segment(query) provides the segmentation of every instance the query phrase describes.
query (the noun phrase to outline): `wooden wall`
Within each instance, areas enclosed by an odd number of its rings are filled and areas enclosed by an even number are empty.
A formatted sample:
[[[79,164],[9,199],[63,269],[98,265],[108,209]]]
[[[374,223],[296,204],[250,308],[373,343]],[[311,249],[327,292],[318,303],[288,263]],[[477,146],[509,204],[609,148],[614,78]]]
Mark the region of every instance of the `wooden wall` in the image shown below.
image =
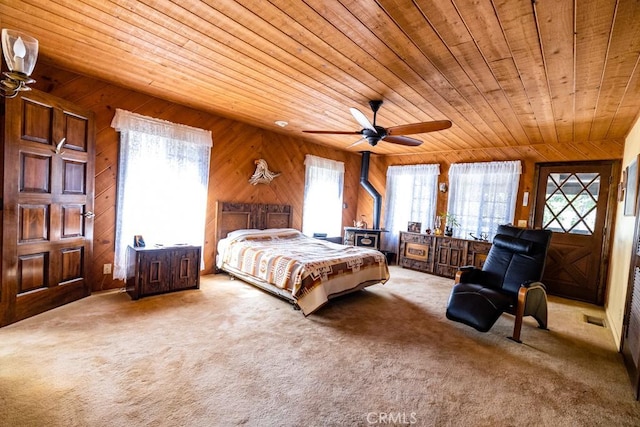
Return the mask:
[[[293,206],[293,227],[301,229],[304,182],[304,154],[311,154],[345,162],[345,200],[349,207],[344,210],[343,221],[347,226],[355,219],[359,184],[360,156],[356,153],[339,151],[247,125],[135,92],[59,69],[53,66],[39,62],[33,77],[38,81],[32,87],[52,94],[94,111],[96,118],[96,153],[94,247],[93,268],[89,275],[93,291],[121,287],[123,283],[101,273],[103,264],[113,263],[114,253],[116,188],[118,148],[118,135],[110,125],[116,108],[187,125],[211,130],[213,137],[210,172],[205,246],[203,250],[206,272],[212,272],[214,263],[216,210],[216,200],[267,203],[287,203]],[[255,170],[254,160],[260,158],[267,160],[270,170],[283,173],[269,185],[250,185],[248,180]]]
[[[206,272],[211,272],[214,264],[216,208],[216,200],[268,203],[290,203],[294,211],[293,226],[301,229],[304,180],[304,155],[311,154],[345,162],[346,169],[344,199],[348,206],[343,212],[343,225],[352,225],[353,220],[363,214],[368,224],[372,223],[372,197],[359,185],[360,157],[357,153],[338,151],[277,133],[277,127],[271,132],[135,92],[97,80],[85,77],[39,62],[34,75],[37,82],[34,87],[92,110],[96,115],[96,188],[94,242],[94,264],[90,277],[94,291],[119,287],[123,284],[102,274],[102,264],[113,263],[115,228],[115,215],[118,137],[110,125],[116,108],[188,125],[212,130],[214,145],[212,149],[205,245],[204,249]],[[441,168],[440,182],[447,182],[447,173],[451,163],[520,159],[523,163],[523,173],[520,182],[515,221],[529,218],[529,207],[522,207],[523,192],[534,190],[535,162],[583,160],[622,159],[624,140],[605,141],[568,144],[542,144],[523,147],[486,149],[431,153],[426,155],[371,156],[369,179],[374,187],[384,196],[387,166],[399,164],[439,163]],[[247,182],[255,168],[254,159],[265,158],[271,170],[283,173],[269,185],[252,186]],[[438,193],[438,212],[446,211],[447,193]]]

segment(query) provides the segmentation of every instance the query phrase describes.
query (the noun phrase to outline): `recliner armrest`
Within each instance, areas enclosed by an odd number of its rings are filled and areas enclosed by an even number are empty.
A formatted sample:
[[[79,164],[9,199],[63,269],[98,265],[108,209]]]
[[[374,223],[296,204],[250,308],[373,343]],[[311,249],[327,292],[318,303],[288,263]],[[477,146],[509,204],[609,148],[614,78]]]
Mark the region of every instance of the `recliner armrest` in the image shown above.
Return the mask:
[[[482,275],[482,270],[479,269],[473,266],[461,266],[456,273],[454,280],[456,284],[464,282],[466,283],[473,282],[478,282]]]

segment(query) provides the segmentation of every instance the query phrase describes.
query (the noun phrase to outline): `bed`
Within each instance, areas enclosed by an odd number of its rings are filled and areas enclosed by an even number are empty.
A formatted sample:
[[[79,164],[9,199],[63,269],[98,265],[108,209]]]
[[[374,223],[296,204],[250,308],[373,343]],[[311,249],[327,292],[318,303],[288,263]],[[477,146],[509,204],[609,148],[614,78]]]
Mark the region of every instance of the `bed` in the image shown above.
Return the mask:
[[[291,227],[291,208],[287,205],[245,204],[218,202],[218,232],[216,264],[218,269],[291,302],[306,315],[313,313],[332,298],[362,289],[373,284],[384,283],[390,278],[385,255],[375,249],[342,245],[306,236]]]

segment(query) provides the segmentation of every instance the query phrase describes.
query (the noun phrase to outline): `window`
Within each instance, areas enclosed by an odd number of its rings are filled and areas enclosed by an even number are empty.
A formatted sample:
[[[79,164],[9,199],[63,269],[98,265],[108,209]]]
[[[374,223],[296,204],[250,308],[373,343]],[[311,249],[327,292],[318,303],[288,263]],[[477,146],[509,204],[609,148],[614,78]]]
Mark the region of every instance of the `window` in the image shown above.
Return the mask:
[[[142,235],[147,245],[160,244],[186,244],[203,245],[204,238],[210,151],[212,145],[211,132],[151,118],[117,109],[112,125],[120,134],[120,147],[119,151],[114,274],[114,279],[124,279],[126,275],[126,247],[133,244],[135,235]]]
[[[559,233],[567,233],[591,235],[595,232],[597,202],[599,197],[601,180],[600,173],[550,173],[547,178],[544,210],[542,224],[542,228]]]
[[[511,161],[507,162],[495,162],[456,164],[452,164],[449,171],[449,184],[448,213],[452,214],[459,224],[454,229],[453,237],[468,238],[472,234],[479,237],[481,233],[487,233],[490,239],[495,235],[498,225],[513,223],[515,212],[515,206],[521,169],[520,161]]]
[[[383,235],[384,249],[393,252],[397,250],[399,235],[399,231],[406,231],[409,221],[421,223],[421,231],[433,227],[433,222],[436,215],[437,191],[437,179],[440,172],[439,165],[435,164],[424,165],[390,166],[387,171],[385,217],[385,229],[389,231]]]
[[[303,234],[310,236],[316,233],[325,233],[329,236],[342,236],[342,216],[344,169],[344,163],[306,154],[305,163],[306,168],[303,213]]]

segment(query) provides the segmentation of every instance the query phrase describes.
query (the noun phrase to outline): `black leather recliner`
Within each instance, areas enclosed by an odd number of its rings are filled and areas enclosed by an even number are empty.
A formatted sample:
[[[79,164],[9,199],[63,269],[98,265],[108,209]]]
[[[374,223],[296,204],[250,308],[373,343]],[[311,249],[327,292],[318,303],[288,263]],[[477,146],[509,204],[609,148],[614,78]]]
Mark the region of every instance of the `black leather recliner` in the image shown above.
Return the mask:
[[[457,273],[446,311],[446,317],[451,320],[464,323],[482,332],[489,331],[503,312],[516,315],[512,339],[519,342],[523,316],[533,316],[537,321],[540,328],[547,329],[547,307],[546,288],[540,281],[543,274],[547,252],[552,234],[550,230],[529,230],[501,224],[498,229],[491,248],[481,270],[471,266],[461,267]]]

